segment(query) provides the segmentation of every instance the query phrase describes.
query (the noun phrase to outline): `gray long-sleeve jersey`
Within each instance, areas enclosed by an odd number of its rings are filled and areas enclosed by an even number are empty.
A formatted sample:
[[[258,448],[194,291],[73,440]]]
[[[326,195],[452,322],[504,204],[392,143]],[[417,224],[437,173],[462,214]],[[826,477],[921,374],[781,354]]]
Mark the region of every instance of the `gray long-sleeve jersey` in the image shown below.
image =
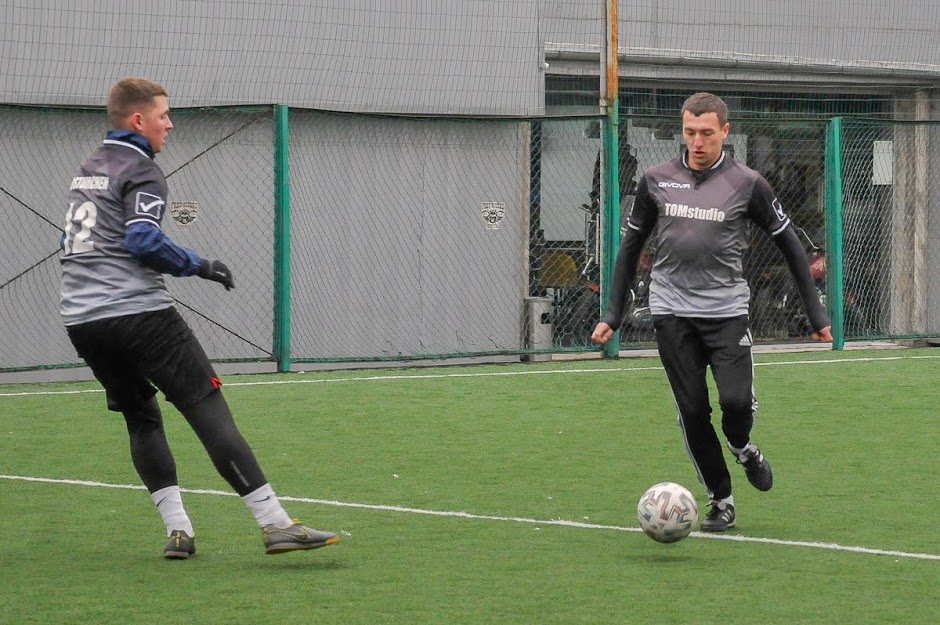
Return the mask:
[[[147,222],[159,228],[166,204],[167,184],[162,171],[141,148],[128,142],[108,139],[85,161],[70,186],[61,260],[62,274],[60,310],[66,326],[117,316],[158,310],[172,306],[174,301],[167,291],[162,274],[142,264],[124,245],[125,229],[136,222]]]
[[[805,255],[782,207],[769,183],[758,173],[723,154],[710,170],[698,171],[688,167],[685,155],[651,168],[641,178],[622,247],[618,257],[606,315],[603,320],[616,330],[622,319],[626,296],[635,276],[637,259],[644,242],[657,229],[658,243],[651,274],[650,307],[652,314],[708,318],[726,318],[748,314],[750,291],[743,275],[743,255],[750,242],[752,223],[772,236],[784,255],[793,274],[812,326],[816,330],[830,324],[815,292]]]

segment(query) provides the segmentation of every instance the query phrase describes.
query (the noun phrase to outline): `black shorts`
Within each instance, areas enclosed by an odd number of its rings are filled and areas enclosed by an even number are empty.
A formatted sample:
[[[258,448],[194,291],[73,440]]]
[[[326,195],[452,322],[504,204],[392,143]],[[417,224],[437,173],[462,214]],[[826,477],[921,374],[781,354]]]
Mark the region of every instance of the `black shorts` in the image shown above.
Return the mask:
[[[179,409],[186,408],[207,396],[221,385],[206,354],[188,325],[174,307],[163,310],[110,318],[66,327],[67,333],[79,356],[86,362],[106,391],[108,408],[120,412],[135,409],[155,395],[154,385]]]

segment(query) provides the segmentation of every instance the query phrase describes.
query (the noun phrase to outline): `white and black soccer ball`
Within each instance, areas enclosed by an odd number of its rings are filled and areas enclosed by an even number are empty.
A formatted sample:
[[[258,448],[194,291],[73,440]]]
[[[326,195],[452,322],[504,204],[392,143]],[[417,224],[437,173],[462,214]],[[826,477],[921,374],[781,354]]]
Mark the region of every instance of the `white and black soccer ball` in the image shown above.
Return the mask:
[[[662,482],[650,487],[640,499],[637,508],[637,517],[642,530],[655,541],[662,543],[673,543],[687,537],[692,531],[698,519],[698,504],[689,490],[678,484],[670,482]]]

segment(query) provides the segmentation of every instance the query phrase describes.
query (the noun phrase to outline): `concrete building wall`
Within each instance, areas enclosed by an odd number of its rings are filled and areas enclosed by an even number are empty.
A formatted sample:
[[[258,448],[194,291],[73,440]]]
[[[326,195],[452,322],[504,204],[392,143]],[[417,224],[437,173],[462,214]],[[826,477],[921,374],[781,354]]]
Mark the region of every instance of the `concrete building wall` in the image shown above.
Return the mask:
[[[101,106],[110,83],[124,75],[144,75],[167,84],[177,107],[229,104],[274,103],[330,110],[432,114],[538,115],[544,110],[544,72],[598,72],[598,55],[605,37],[603,18],[606,2],[415,0],[380,5],[368,0],[322,0],[318,2],[193,2],[185,0],[53,0],[42,3],[3,3],[0,8],[0,103]],[[729,0],[718,8],[689,0],[646,0],[619,4],[619,33],[624,77],[687,80],[705,75],[726,79],[804,81],[807,73],[822,81],[858,74],[905,81],[940,78],[940,5],[932,0],[902,0],[898,2],[831,0]],[[567,65],[572,56],[581,59],[575,66]]]
[[[795,0],[788,2],[769,0],[729,0],[718,5],[685,0],[643,0],[619,4],[619,52],[631,61],[660,63],[679,68],[708,60],[723,61],[730,67],[776,65],[780,71],[800,71],[802,67],[821,69],[830,73],[853,68],[940,73],[940,53],[935,44],[940,34],[940,5],[932,0],[904,0],[890,4],[879,0]],[[570,3],[552,3],[552,7],[545,12],[541,30],[546,36],[546,49],[591,52],[603,41],[604,31],[601,21],[593,28],[585,26],[585,16]]]
[[[186,0],[53,0],[42,3],[3,3],[0,8],[0,103],[102,105],[110,84],[126,75],[145,76],[166,85],[176,107],[264,103],[323,109],[438,114],[539,114],[541,110],[541,47],[538,36],[538,2],[471,2],[464,0],[409,0],[384,4],[366,0],[323,0],[319,2],[194,2]]]

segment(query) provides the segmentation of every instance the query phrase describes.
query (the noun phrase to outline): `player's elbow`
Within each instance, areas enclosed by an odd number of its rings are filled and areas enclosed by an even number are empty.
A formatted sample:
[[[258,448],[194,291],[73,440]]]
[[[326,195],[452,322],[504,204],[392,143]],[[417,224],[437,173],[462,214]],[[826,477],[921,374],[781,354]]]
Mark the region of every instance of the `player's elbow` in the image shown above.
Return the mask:
[[[163,232],[158,228],[151,225],[135,225],[128,228],[125,234],[124,241],[125,246],[132,255],[138,258],[145,258],[151,256],[157,252],[162,245],[164,236]]]

